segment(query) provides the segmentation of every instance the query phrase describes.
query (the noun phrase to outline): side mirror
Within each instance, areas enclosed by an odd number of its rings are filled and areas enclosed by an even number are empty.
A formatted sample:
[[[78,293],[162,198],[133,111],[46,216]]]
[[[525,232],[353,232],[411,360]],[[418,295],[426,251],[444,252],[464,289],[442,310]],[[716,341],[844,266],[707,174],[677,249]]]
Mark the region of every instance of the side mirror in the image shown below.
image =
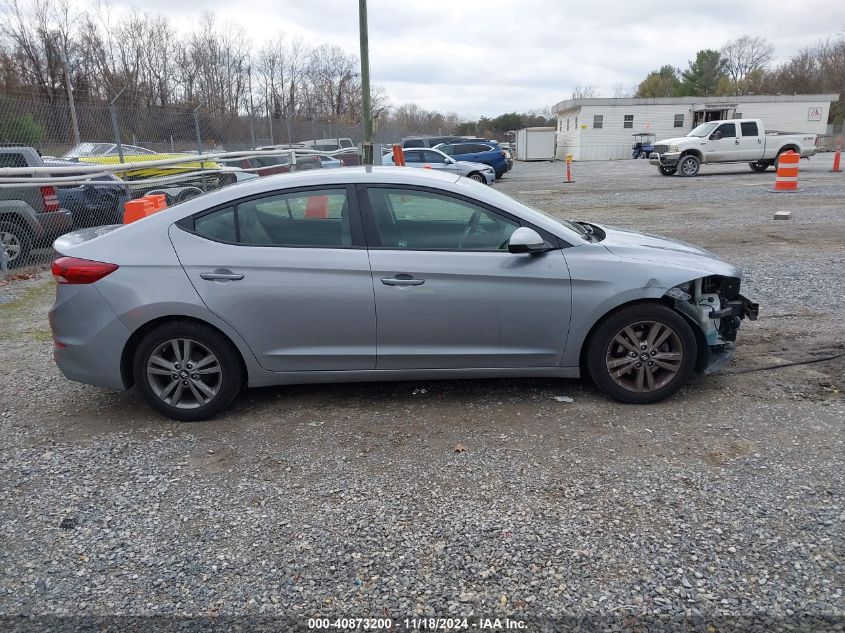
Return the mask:
[[[448,164],[456,164],[457,162],[457,161],[449,157],[445,158],[445,163]]]
[[[717,131],[712,134],[711,133],[710,139],[713,140],[720,140],[722,137],[722,133],[719,131]]]
[[[549,251],[550,247],[536,231],[527,227],[519,227],[512,234],[508,242],[508,251],[515,254],[528,253],[539,253]]]

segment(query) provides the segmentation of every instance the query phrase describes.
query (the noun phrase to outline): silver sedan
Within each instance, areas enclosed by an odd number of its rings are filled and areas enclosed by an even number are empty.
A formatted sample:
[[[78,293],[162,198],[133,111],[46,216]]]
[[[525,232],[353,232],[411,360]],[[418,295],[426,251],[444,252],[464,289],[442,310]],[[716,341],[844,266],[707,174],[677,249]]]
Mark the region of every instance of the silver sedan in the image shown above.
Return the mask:
[[[316,171],[256,179],[198,197],[131,224],[88,229],[66,235],[55,241],[57,294],[50,316],[57,364],[68,379],[119,390],[136,387],[153,408],[175,420],[203,420],[227,408],[244,387],[301,383],[498,377],[578,377],[585,373],[610,397],[629,403],[653,403],[675,394],[693,373],[716,370],[730,358],[742,318],[756,318],[758,307],[740,294],[740,270],[689,244],[593,224],[557,219],[467,178],[426,170],[379,167]]]
[[[490,184],[496,180],[495,170],[487,164],[468,161],[457,161],[439,150],[435,149],[414,148],[404,150],[406,166],[431,169],[463,176],[475,181]],[[384,165],[394,165],[392,154],[386,154],[382,160]]]

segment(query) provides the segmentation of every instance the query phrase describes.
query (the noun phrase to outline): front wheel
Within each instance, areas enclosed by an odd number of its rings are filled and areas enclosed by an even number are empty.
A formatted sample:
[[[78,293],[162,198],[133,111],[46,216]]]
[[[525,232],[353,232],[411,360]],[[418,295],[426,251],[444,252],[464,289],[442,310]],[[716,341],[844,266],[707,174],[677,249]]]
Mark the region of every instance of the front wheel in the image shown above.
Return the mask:
[[[227,408],[240,392],[244,382],[244,371],[236,348],[220,333],[205,325],[190,321],[174,321],[160,326],[145,336],[136,350],[133,365],[135,382],[144,398],[151,407],[170,419],[181,421],[200,421],[212,417]]]
[[[690,177],[694,177],[699,173],[701,161],[694,155],[686,155],[681,158],[678,165],[678,172],[681,176]]]
[[[676,393],[687,381],[694,370],[697,357],[697,348],[694,334],[690,326],[680,314],[661,304],[637,304],[621,310],[605,318],[590,339],[586,353],[586,362],[588,373],[598,387],[611,398],[627,403],[642,404],[658,402]]]
[[[765,161],[757,161],[755,162],[749,162],[749,166],[753,171],[758,172],[764,172],[772,164]]]
[[[658,166],[659,173],[664,176],[671,176],[675,174],[678,168],[674,167],[669,167],[660,165],[662,166]]]
[[[481,173],[477,172],[470,173],[467,177],[471,180],[482,183],[486,183],[486,181],[484,177]]]

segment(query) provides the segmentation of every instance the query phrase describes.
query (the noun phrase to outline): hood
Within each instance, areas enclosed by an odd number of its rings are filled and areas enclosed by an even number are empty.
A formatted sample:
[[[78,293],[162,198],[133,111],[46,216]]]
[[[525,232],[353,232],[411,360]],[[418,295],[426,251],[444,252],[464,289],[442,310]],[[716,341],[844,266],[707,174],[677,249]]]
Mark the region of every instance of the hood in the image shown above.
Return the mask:
[[[484,163],[473,162],[469,161],[457,161],[459,168],[466,169],[467,173],[477,170],[481,171],[486,170],[494,170],[491,166]]]
[[[698,269],[708,274],[715,274],[736,277],[742,277],[741,270],[725,262],[709,251],[688,243],[654,235],[605,226],[593,225],[606,235],[600,243],[612,253],[619,257],[630,259],[659,262],[667,264]]]
[[[675,137],[667,139],[662,139],[654,142],[654,144],[667,144],[665,145],[673,144],[677,144],[690,141],[699,140],[695,137],[689,137],[686,136],[682,137]]]

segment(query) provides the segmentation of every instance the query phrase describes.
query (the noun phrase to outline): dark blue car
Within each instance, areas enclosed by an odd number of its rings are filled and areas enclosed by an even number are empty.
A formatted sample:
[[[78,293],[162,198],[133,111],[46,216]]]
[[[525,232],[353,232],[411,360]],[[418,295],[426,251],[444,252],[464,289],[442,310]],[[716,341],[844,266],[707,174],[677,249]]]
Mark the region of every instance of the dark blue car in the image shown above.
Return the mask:
[[[502,177],[509,169],[505,152],[493,141],[479,141],[471,140],[439,144],[436,148],[458,161],[468,161],[490,165],[495,171],[497,179]]]

